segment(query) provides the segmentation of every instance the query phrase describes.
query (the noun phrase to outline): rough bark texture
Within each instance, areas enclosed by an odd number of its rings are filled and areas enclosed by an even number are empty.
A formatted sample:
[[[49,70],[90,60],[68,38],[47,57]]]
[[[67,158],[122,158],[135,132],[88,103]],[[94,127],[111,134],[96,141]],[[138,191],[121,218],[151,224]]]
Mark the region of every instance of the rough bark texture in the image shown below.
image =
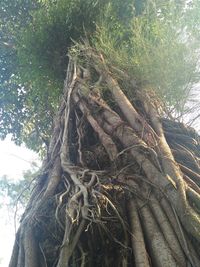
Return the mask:
[[[54,129],[47,156],[44,162],[28,205],[21,220],[21,224],[18,231],[9,267],[21,267],[112,266],[134,266],[139,267],[158,266],[200,267],[200,151],[199,137],[194,130],[186,127],[182,124],[166,118],[164,114],[159,114],[154,100],[150,97],[151,92],[142,92],[135,88],[135,96],[133,100],[128,99],[125,94],[120,81],[112,77],[112,72],[104,63],[103,57],[88,47],[82,54],[87,64],[83,67],[74,60],[70,58],[61,104],[55,122]]]

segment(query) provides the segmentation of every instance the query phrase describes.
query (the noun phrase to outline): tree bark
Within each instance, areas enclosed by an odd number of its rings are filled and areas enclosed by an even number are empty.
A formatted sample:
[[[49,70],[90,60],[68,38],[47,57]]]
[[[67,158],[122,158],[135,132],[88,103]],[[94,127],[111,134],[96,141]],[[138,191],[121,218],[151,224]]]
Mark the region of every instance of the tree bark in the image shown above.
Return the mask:
[[[16,239],[9,267],[28,267],[105,266],[163,266],[167,267],[176,266],[200,266],[200,199],[199,178],[200,174],[199,157],[199,136],[194,137],[189,129],[183,128],[181,124],[174,122],[175,127],[171,128],[171,121],[160,117],[153,102],[149,97],[148,92],[135,92],[135,100],[128,99],[117,78],[112,77],[112,71],[106,66],[102,56],[97,54],[92,48],[86,47],[82,55],[86,63],[86,67],[82,67],[74,59],[70,58],[63,96],[57,116],[54,121],[54,128],[48,152],[31,198],[23,215]],[[97,91],[96,77],[100,79],[99,91]],[[177,142],[169,136],[178,134]],[[195,140],[192,150],[190,144],[191,138]],[[140,110],[136,105],[138,100],[141,104]]]

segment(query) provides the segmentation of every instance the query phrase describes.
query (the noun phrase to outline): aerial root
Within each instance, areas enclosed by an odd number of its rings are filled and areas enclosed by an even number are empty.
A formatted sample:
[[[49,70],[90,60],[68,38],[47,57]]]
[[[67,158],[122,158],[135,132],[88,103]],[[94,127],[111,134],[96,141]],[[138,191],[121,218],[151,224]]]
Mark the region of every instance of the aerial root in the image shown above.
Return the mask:
[[[180,168],[182,171],[184,173],[190,177],[199,187],[200,185],[200,174],[197,173],[193,171],[189,168],[181,164],[179,164]]]
[[[20,230],[19,228],[16,234],[14,245],[13,250],[10,261],[9,267],[15,267],[17,262],[18,262],[19,258],[19,250],[21,246],[19,238],[20,238]],[[18,264],[17,267],[19,266]]]
[[[52,201],[54,218],[61,233],[57,244],[59,255],[58,260],[53,265],[58,267],[69,266],[78,261],[82,267],[94,264],[90,253],[104,255],[100,262],[106,266],[111,266],[111,262],[118,262],[118,266],[126,267],[132,265],[139,267],[154,266],[173,267],[200,266],[199,256],[189,239],[187,233],[198,243],[200,239],[200,223],[199,212],[200,208],[198,164],[196,154],[191,154],[188,148],[180,153],[176,145],[174,156],[171,150],[174,144],[168,144],[162,125],[157,113],[148,98],[140,99],[145,108],[146,116],[141,115],[121,89],[117,79],[113,77],[104,64],[102,56],[92,55],[96,71],[102,77],[102,81],[107,88],[115,103],[115,111],[101,98],[101,94],[89,91],[95,83],[91,79],[84,82],[84,76],[79,77],[79,69],[76,64],[68,63],[73,73],[68,75],[65,85],[64,95],[58,115],[55,121],[55,127],[47,159],[46,178],[39,188],[39,199],[34,198],[25,213],[20,228],[9,267],[37,267],[37,262],[32,263],[39,251],[47,266],[49,260],[43,245],[37,244],[33,231],[42,225],[38,215],[41,207]],[[90,153],[96,144],[100,146],[109,164],[95,165],[93,170],[87,162],[84,153],[87,149]],[[177,154],[181,157],[186,154],[196,167],[195,172],[175,161]],[[109,251],[110,247],[119,254],[116,259],[110,259]],[[98,235],[97,240],[91,242],[88,237],[92,237],[97,229]],[[82,86],[88,86],[88,95],[81,94]],[[88,133],[87,140],[94,138],[91,143],[83,144]],[[74,134],[73,145],[70,138]],[[99,240],[98,249],[94,246]],[[123,158],[123,162],[115,163]],[[90,50],[90,56],[95,52]],[[81,123],[82,118],[86,124]]]
[[[81,245],[79,243],[78,247],[80,251],[81,255],[81,262],[80,267],[85,267],[86,263],[86,259],[87,253],[85,252],[84,251]]]
[[[196,193],[200,195],[200,188],[191,178],[186,175],[183,175],[183,178],[185,182],[186,182],[189,187],[189,188],[193,189]]]
[[[161,205],[161,206],[165,212],[170,223],[173,229],[186,256],[189,261],[192,265],[193,266],[198,266],[200,263],[200,262],[197,256],[196,257],[196,253],[191,245],[189,246],[188,244],[190,243],[180,222],[180,220],[174,208],[170,204],[168,200],[164,197],[162,197],[159,201]]]
[[[163,164],[164,171],[171,174],[171,176],[167,175],[159,170],[157,168],[143,153],[137,149],[133,148],[130,151],[133,157],[142,168],[146,174],[147,178],[155,184],[164,191],[170,184],[169,189],[166,193],[179,214],[181,220],[185,227],[196,239],[200,241],[200,235],[199,237],[200,229],[200,223],[199,216],[189,205],[187,201],[184,181],[180,171],[177,166],[175,162],[173,157],[164,137],[163,132],[160,132],[159,143],[159,147],[161,147],[162,155],[161,160],[164,162],[165,166]],[[115,113],[108,110],[108,109],[101,110],[101,116],[103,116],[105,120],[103,123],[99,117],[99,122],[101,122],[101,126],[105,132],[112,135],[113,134],[115,138],[119,139],[125,148],[140,144],[143,146],[143,142],[134,132],[131,128],[127,126],[122,124],[119,116]],[[115,125],[121,125],[116,128]],[[113,126],[116,129],[113,132]],[[96,117],[98,121],[98,113]]]
[[[135,199],[131,199],[128,203],[128,212],[130,223],[131,239],[132,247],[134,258],[135,266],[138,267],[146,267],[150,266],[148,255],[145,244],[144,239],[143,232],[138,214],[136,203]]]
[[[172,228],[166,215],[160,205],[158,201],[153,194],[151,194],[149,202],[151,209],[156,220],[168,245],[174,258],[179,266],[187,266],[184,253],[177,238],[173,228]]]
[[[73,238],[71,239],[68,232],[70,230],[67,228],[66,227],[65,232],[62,245],[61,248],[59,259],[58,264],[57,262],[57,267],[61,267],[65,266],[67,267],[69,266],[69,262],[72,255],[79,241],[80,237],[82,233],[85,228],[86,224],[86,220],[84,219],[82,219],[76,230],[73,234]]]
[[[182,266],[178,264],[177,264],[165,239],[161,231],[160,230],[158,225],[147,203],[141,200],[137,199],[137,201],[139,208],[139,214],[140,214],[144,232],[147,240],[148,248],[150,251],[152,258],[153,264],[155,264],[155,266],[161,266],[165,267],[172,266]]]
[[[25,266],[35,267],[39,266],[39,264],[38,260],[39,260],[37,255],[39,255],[39,247],[34,234],[33,230],[31,226],[27,226],[28,230],[27,228],[25,232],[24,230],[23,242],[25,254]]]
[[[18,256],[17,267],[24,266],[25,262],[25,255],[24,246],[22,242],[21,241],[19,248],[19,255]]]
[[[92,127],[93,129],[98,135],[102,145],[103,145],[111,161],[112,161],[115,159],[116,159],[118,152],[116,146],[108,134],[105,133],[98,123],[91,114],[90,110],[84,102],[79,99],[81,98],[76,95],[75,93],[73,97],[75,102],[78,103],[79,106],[81,110],[86,116],[88,121]]]

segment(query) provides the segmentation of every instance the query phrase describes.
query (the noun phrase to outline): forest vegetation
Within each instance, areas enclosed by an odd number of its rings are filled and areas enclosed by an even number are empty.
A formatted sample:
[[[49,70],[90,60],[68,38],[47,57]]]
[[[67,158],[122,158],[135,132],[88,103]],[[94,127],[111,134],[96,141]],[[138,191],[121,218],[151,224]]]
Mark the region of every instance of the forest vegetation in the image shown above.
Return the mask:
[[[194,87],[199,81],[200,2],[196,0],[186,1],[164,0],[112,0],[108,1],[88,0],[34,0],[4,0],[1,7],[0,60],[1,73],[0,94],[0,138],[5,138],[9,133],[17,144],[23,143],[40,154],[43,164],[32,185],[32,191],[18,230],[9,267],[124,266],[147,267],[200,266],[200,143],[199,134],[192,128],[180,122],[188,110],[188,100],[197,101],[192,96]]]

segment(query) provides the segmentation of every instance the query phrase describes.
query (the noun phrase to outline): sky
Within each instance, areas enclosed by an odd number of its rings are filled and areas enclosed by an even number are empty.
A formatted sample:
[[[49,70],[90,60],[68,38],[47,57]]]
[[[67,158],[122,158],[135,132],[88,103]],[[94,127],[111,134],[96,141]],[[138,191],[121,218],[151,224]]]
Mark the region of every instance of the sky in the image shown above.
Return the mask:
[[[39,167],[40,163],[37,154],[30,150],[29,150],[23,146],[20,147],[15,145],[8,136],[5,141],[0,141],[0,178],[5,175],[10,179],[17,181],[23,177],[23,172],[27,170],[31,169],[32,162],[36,162]],[[3,206],[0,209],[0,267],[7,267],[9,263],[10,258],[15,235],[14,218],[14,211],[7,208],[8,199],[5,197],[0,199],[0,204]]]

